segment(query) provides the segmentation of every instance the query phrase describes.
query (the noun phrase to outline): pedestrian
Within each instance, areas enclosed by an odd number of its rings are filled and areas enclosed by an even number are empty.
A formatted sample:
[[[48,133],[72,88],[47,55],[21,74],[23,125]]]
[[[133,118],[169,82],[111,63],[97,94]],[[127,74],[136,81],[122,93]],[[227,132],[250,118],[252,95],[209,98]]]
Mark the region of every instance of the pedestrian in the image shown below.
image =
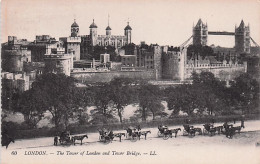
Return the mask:
[[[213,117],[212,119],[212,123],[214,124],[215,123],[215,119]]]
[[[54,138],[54,146],[57,146],[58,142],[58,137],[56,135]]]

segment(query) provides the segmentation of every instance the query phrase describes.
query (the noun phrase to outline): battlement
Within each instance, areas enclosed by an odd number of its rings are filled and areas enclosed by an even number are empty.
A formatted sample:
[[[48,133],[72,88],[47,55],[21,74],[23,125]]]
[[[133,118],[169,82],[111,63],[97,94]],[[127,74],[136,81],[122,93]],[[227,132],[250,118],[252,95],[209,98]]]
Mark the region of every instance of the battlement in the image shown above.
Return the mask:
[[[17,40],[17,37],[15,36],[8,36],[8,42],[12,42]]]
[[[27,42],[27,39],[17,39],[17,37],[15,36],[8,36],[8,45],[26,45],[30,42]]]
[[[59,48],[52,48],[51,51],[52,54],[64,54],[65,52],[65,48],[61,47],[57,47]]]
[[[92,36],[88,35],[80,35],[81,38],[90,38]]]
[[[192,64],[188,64],[184,67],[189,68],[224,68],[231,67],[229,68],[238,67],[245,67],[245,64],[199,64],[195,66],[195,65]]]
[[[37,41],[49,40],[50,39],[50,35],[37,35],[36,38]]]
[[[27,48],[21,49],[17,47],[14,47],[10,50],[5,50],[5,53],[9,55],[18,56],[22,56],[26,53],[24,53],[25,51],[28,56],[29,54],[30,56],[31,52],[30,50],[27,50]]]
[[[6,72],[2,72],[1,75],[2,79],[17,80],[22,80],[29,81],[29,76],[26,75],[26,73],[14,73]]]
[[[37,35],[36,38],[35,42],[49,42],[56,41],[56,39],[51,37],[49,36],[51,35]]]
[[[98,35],[99,38],[105,38],[118,39],[123,39],[127,37],[123,35]]]
[[[181,55],[181,51],[167,51],[167,53],[163,53],[164,56],[170,58],[177,57],[175,56],[180,56]]]
[[[44,59],[59,59],[63,60],[67,59],[71,59],[72,55],[70,54],[49,54],[51,55],[46,54],[45,56],[44,54]]]
[[[81,37],[68,37],[67,40],[67,42],[80,43],[81,41]]]

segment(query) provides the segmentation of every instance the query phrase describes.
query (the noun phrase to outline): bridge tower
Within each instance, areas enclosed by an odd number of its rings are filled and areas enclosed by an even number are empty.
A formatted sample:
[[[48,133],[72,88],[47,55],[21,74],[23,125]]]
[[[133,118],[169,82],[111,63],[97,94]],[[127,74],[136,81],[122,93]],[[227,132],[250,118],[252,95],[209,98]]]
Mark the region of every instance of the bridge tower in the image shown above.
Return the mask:
[[[197,23],[195,27],[193,27],[193,45],[200,45],[205,46],[207,45],[208,35],[208,28],[207,24],[204,24],[200,18],[199,21]]]
[[[236,53],[240,54],[243,53],[250,53],[250,31],[249,24],[247,27],[245,24],[243,20],[242,20],[239,26],[240,27],[235,27],[235,49]]]

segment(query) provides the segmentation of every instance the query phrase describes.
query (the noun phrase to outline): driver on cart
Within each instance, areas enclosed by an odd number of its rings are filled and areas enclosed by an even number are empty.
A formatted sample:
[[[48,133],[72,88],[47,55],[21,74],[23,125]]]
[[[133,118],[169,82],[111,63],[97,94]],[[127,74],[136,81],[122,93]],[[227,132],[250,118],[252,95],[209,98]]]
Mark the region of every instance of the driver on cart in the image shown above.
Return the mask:
[[[105,129],[107,128],[102,128],[104,129],[101,131],[103,131],[103,135],[106,136],[109,134],[109,130]]]
[[[168,129],[168,127],[164,125],[159,125],[158,128],[159,129],[161,133]]]

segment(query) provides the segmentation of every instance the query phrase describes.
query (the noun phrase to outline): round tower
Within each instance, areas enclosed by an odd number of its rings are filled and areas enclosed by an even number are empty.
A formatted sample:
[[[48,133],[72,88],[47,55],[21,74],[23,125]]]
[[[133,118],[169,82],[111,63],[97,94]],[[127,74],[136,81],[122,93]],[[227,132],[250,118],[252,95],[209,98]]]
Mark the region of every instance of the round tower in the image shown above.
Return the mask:
[[[77,37],[79,33],[79,25],[77,24],[75,19],[74,18],[74,22],[71,26],[71,37]]]
[[[131,33],[132,29],[129,24],[129,22],[127,22],[127,25],[124,29],[125,32],[124,33],[127,39],[127,44],[130,44],[131,42]]]
[[[93,47],[94,46],[97,44],[97,42],[96,44],[97,40],[97,28],[98,28],[96,24],[95,25],[94,20],[93,18],[93,23],[89,26],[90,30],[91,43]]]

